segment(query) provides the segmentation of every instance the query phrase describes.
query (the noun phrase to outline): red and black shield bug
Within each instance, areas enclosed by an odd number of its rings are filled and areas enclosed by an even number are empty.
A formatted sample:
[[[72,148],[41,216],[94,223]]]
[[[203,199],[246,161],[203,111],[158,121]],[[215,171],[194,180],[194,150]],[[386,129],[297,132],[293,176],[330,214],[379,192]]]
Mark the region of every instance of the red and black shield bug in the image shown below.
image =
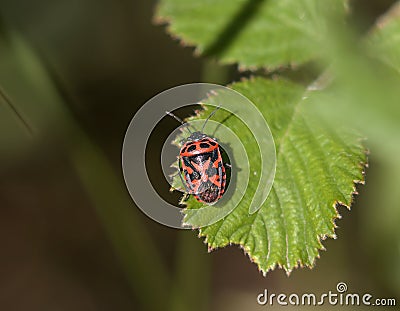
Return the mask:
[[[178,157],[179,175],[188,194],[192,194],[200,202],[209,205],[213,205],[221,198],[225,191],[226,183],[226,171],[222,158],[220,145],[215,138],[212,138],[203,133],[204,128],[207,122],[215,113],[221,107],[217,107],[208,117],[203,124],[201,131],[191,132],[187,126],[190,135],[183,144]],[[181,123],[187,124],[168,111],[167,114],[173,117]]]

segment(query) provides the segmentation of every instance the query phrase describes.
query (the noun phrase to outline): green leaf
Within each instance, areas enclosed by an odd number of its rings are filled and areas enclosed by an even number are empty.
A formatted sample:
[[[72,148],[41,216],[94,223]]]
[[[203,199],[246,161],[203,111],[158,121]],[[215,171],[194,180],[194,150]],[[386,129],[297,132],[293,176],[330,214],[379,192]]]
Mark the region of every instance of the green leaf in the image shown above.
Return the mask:
[[[385,15],[380,18],[377,23],[376,26],[367,38],[368,47],[372,50],[373,55],[395,70],[400,74],[400,4],[398,1],[394,7]]]
[[[356,183],[364,182],[363,171],[366,160],[366,155],[358,134],[348,130],[327,128],[324,121],[315,114],[315,105],[322,105],[324,95],[316,91],[310,92],[303,87],[284,80],[267,80],[260,77],[233,84],[231,87],[251,100],[262,113],[269,125],[276,144],[277,160],[276,174],[270,194],[260,209],[253,214],[249,213],[249,208],[259,181],[259,174],[250,174],[249,183],[243,198],[235,209],[221,220],[211,225],[200,228],[200,236],[205,237],[210,250],[232,244],[239,244],[264,273],[278,265],[288,272],[299,265],[313,266],[319,250],[323,248],[320,240],[326,237],[335,237],[335,227],[334,220],[339,217],[337,205],[351,206]],[[232,130],[245,146],[250,165],[250,172],[258,172],[260,168],[259,146],[242,122],[234,116],[227,118],[228,113],[218,112],[212,118]],[[186,215],[191,215],[190,211],[201,208],[201,204],[190,198],[187,202]],[[244,164],[234,158],[232,172],[236,171],[240,182]],[[223,136],[219,136],[218,130],[215,134],[223,146],[230,145],[234,150],[238,144]],[[185,222],[197,228],[197,223],[186,216]],[[202,111],[198,117],[205,118],[210,111]]]
[[[333,81],[328,87],[326,91],[332,94],[324,106],[320,106],[321,112],[328,116],[337,127],[350,124],[368,137],[369,146],[382,154],[387,158],[392,157],[394,163],[398,163],[398,154],[400,150],[400,108],[399,104],[400,92],[399,88],[400,80],[400,47],[399,43],[400,27],[400,5],[398,1],[377,23],[365,37],[361,38],[348,28],[331,27],[331,34],[323,44],[330,53],[330,59],[334,60],[326,75]]]
[[[196,46],[196,52],[208,56],[214,56],[224,63],[234,63],[238,62],[240,67],[247,68],[265,67],[271,69],[290,64],[299,65],[318,57],[321,49],[321,42],[326,35],[326,15],[334,12],[343,17],[345,13],[345,0],[300,0],[296,1],[284,0],[271,0],[267,1],[259,0],[222,0],[218,1],[206,0],[161,0],[158,9],[155,21],[169,23],[168,30],[174,37],[178,37],[185,45]]]

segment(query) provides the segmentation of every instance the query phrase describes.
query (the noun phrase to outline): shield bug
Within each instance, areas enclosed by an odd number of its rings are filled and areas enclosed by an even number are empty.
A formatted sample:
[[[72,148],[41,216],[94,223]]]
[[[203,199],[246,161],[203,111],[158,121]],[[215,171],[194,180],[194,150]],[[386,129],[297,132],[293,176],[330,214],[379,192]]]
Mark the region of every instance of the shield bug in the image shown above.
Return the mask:
[[[186,139],[181,147],[178,158],[179,175],[187,193],[193,195],[200,202],[209,205],[213,205],[221,198],[225,191],[226,183],[226,172],[221,153],[221,149],[217,140],[206,135],[203,131],[207,122],[216,112],[220,107],[219,105],[208,117],[205,121],[200,131],[191,132],[188,126],[187,128],[191,135]],[[173,117],[182,124],[187,124],[170,112],[166,113]]]

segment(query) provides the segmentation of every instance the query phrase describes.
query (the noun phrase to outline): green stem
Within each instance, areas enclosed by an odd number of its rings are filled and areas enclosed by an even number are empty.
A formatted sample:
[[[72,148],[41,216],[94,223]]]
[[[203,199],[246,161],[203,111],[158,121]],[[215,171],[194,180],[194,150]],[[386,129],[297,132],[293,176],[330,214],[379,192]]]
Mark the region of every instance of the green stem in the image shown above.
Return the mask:
[[[145,228],[135,215],[136,209],[128,195],[120,179],[116,175],[101,150],[91,142],[84,132],[79,131],[76,135],[79,139],[71,150],[70,157],[80,179],[91,200],[120,261],[127,278],[143,308],[147,310],[164,310],[169,286],[169,279],[160,254]]]
[[[176,253],[175,269],[176,272],[172,289],[171,302],[170,311],[200,310],[208,310],[209,302],[211,259],[204,244],[200,242],[193,232],[189,231],[180,231],[178,239],[178,245]]]

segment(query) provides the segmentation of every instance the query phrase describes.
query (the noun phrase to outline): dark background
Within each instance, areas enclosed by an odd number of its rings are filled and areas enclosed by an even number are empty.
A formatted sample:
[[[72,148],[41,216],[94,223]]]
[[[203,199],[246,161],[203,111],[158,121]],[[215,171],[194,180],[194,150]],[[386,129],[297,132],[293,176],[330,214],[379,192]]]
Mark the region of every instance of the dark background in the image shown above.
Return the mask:
[[[332,292],[339,281],[346,282],[352,292],[370,292],[376,297],[399,297],[399,275],[387,273],[382,256],[390,257],[398,246],[391,247],[391,239],[372,230],[370,222],[379,206],[372,203],[380,181],[378,172],[383,164],[372,157],[367,174],[367,186],[361,186],[351,212],[341,207],[342,219],[338,221],[337,240],[327,240],[315,267],[295,270],[289,278],[279,268],[264,277],[236,245],[207,254],[206,245],[196,237],[196,232],[180,231],[164,227],[150,220],[135,207],[124,187],[120,163],[122,143],[125,131],[135,111],[151,97],[172,86],[198,81],[226,83],[250,73],[237,73],[234,66],[219,67],[207,60],[193,56],[193,48],[184,47],[166,35],[164,27],[151,23],[155,1],[99,0],[65,0],[9,1],[1,0],[0,5],[1,30],[3,34],[18,33],[42,61],[64,103],[73,126],[65,126],[51,114],[43,136],[33,147],[7,153],[0,166],[0,310],[152,310],[145,306],[147,300],[156,300],[168,310],[179,310],[186,300],[196,307],[212,310],[260,310],[265,308],[256,305],[256,295],[266,287],[274,293]],[[354,1],[353,22],[360,32],[365,31],[392,1]],[[84,156],[98,171],[99,188],[90,188],[90,178],[97,175],[78,168]],[[171,131],[176,125],[172,119],[160,125]],[[154,159],[158,160],[157,141],[153,141]],[[91,145],[83,156],[78,152]],[[100,189],[104,190],[102,196],[95,198]],[[164,284],[165,292],[160,291],[160,284]],[[4,130],[0,135],[12,135]],[[178,199],[171,195],[168,200]]]

